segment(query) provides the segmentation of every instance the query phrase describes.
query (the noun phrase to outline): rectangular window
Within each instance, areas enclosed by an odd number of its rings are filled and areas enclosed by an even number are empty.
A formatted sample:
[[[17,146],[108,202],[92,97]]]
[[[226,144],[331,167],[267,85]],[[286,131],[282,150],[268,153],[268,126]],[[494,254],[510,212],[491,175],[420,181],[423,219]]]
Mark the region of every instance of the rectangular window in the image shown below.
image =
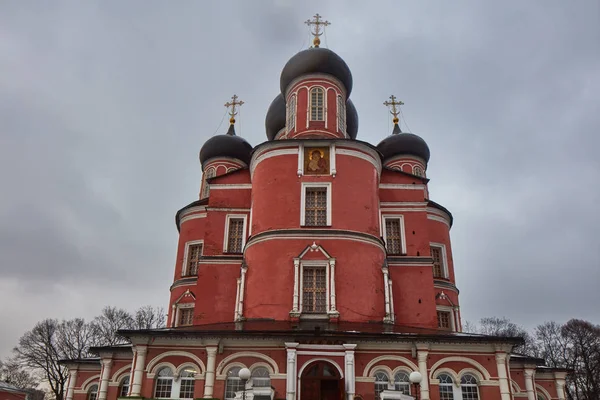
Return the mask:
[[[179,398],[182,399],[190,399],[194,398],[194,379],[188,379],[181,379],[180,389],[180,393]]]
[[[437,311],[438,328],[448,330],[452,329],[451,322],[451,313],[446,311]]]
[[[431,257],[433,258],[433,274],[434,278],[445,278],[445,268],[444,264],[442,248],[438,246],[430,246]]]
[[[197,275],[200,258],[202,254],[203,245],[201,243],[197,244],[191,244],[188,246],[186,264],[183,276],[193,276]]]
[[[341,96],[337,96],[337,100],[338,126],[338,130],[339,130],[345,133],[346,131],[346,113],[344,100]]]
[[[311,95],[310,102],[310,110],[311,108],[310,119],[312,121],[324,121],[324,92],[322,88],[312,88],[310,94]]]
[[[295,129],[296,111],[296,95],[292,95],[288,106],[287,119],[287,131],[289,132]]]
[[[305,219],[304,224],[307,226],[327,226],[327,187],[307,187],[305,194]]]
[[[194,308],[183,308],[179,310],[179,322],[178,326],[188,326],[193,324],[193,322]]]
[[[170,398],[171,396],[171,392],[172,388],[173,378],[158,378],[156,383],[155,398]]]
[[[306,266],[303,267],[302,298],[302,311],[305,313],[325,313],[327,304],[326,299],[326,267],[310,267]]]
[[[227,248],[228,253],[243,253],[244,219],[242,218],[230,218],[229,221],[228,233]]]
[[[385,227],[386,241],[387,253],[390,254],[398,255],[402,254],[402,224],[400,218],[385,218]]]

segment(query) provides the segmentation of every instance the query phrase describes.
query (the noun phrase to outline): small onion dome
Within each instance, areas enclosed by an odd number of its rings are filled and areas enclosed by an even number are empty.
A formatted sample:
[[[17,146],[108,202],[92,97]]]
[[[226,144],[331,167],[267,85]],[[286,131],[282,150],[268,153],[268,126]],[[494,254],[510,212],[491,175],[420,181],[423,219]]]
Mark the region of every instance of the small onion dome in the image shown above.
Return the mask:
[[[302,75],[318,73],[322,73],[331,75],[341,81],[346,90],[346,96],[348,97],[352,89],[352,76],[349,68],[343,59],[332,51],[326,48],[315,47],[299,52],[291,58],[283,68],[280,79],[280,83],[281,93],[284,94],[291,82]]]
[[[199,157],[202,165],[209,159],[217,157],[226,157],[238,159],[242,161],[248,165],[250,162],[252,147],[247,141],[242,138],[235,135],[234,125],[230,124],[228,132],[223,135],[216,135],[205,142],[200,151]]]
[[[278,132],[286,126],[286,106],[285,101],[282,94],[279,94],[272,102],[267,112],[265,121],[265,125],[267,137],[269,141],[274,140]]]
[[[411,155],[423,158],[426,164],[430,158],[430,151],[426,142],[420,137],[411,133],[402,133],[397,123],[395,124],[392,134],[383,140],[377,145],[377,149],[382,153],[384,161],[394,156],[401,155]]]
[[[358,114],[356,109],[352,101],[349,98],[346,103],[346,130],[351,139],[356,139],[358,131]]]

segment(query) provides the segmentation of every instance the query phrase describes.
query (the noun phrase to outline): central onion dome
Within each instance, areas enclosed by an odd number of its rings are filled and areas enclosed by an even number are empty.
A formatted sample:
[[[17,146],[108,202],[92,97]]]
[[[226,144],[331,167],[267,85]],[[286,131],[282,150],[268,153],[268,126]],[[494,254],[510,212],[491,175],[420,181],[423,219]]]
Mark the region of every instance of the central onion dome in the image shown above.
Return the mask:
[[[302,75],[321,73],[330,75],[341,81],[346,90],[346,98],[348,98],[352,89],[352,76],[349,68],[343,59],[335,53],[327,48],[314,47],[298,53],[291,58],[284,67],[281,74],[280,83],[281,93],[284,95],[291,82]]]
[[[419,157],[428,163],[430,156],[430,151],[428,145],[420,136],[410,133],[402,133],[397,122],[391,135],[384,139],[377,145],[377,149],[382,153],[384,160],[400,155],[410,155]]]
[[[232,158],[237,159],[243,162],[247,165],[250,163],[252,147],[247,141],[240,137],[236,136],[233,123],[231,123],[226,134],[214,136],[205,142],[200,151],[199,158],[203,167],[205,162],[213,158]]]

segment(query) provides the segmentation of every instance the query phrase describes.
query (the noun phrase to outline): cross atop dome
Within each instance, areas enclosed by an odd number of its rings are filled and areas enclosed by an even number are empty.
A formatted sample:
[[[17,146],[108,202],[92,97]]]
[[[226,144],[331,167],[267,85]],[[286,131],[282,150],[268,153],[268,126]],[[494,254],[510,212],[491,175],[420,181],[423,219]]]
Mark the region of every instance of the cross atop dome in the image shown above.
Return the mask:
[[[311,31],[311,33],[314,37],[313,41],[314,47],[319,47],[320,41],[319,36],[321,36],[323,32],[322,27],[330,25],[330,21],[322,21],[321,18],[322,18],[318,13],[313,16],[313,20],[309,20],[305,21]],[[314,32],[312,27],[314,24]]]
[[[400,113],[399,106],[403,105],[405,104],[401,101],[396,99],[395,95],[391,95],[389,101],[385,101],[383,104],[388,107],[390,107],[390,113],[394,116],[393,121],[394,124],[398,124],[399,120],[398,116]]]
[[[230,123],[231,125],[235,124],[235,115],[237,115],[236,106],[240,106],[244,104],[245,103],[241,100],[238,101],[238,95],[234,94],[231,99],[231,101],[224,104],[224,106],[232,109],[229,111],[230,119]]]

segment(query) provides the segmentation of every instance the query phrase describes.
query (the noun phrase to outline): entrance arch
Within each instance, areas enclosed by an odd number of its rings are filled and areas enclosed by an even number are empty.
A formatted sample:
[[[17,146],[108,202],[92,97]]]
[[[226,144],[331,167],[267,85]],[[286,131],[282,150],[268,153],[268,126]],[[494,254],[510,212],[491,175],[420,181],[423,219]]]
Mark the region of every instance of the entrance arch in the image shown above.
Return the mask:
[[[344,400],[344,386],[342,377],[336,365],[331,362],[323,360],[317,360],[307,365],[303,370],[300,377],[300,400]]]

